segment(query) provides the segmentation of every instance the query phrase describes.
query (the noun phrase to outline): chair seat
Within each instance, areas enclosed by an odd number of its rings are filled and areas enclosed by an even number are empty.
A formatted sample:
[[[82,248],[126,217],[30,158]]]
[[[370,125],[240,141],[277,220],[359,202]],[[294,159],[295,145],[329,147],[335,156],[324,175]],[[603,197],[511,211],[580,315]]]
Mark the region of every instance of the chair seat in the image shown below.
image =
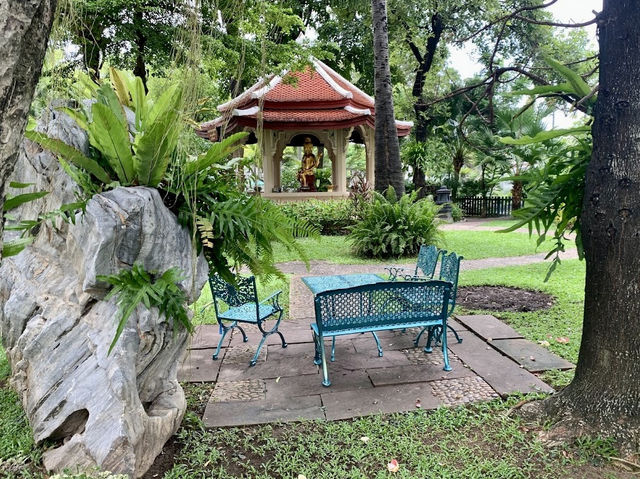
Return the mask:
[[[256,304],[254,303],[247,303],[243,305],[231,308],[224,312],[219,314],[219,319],[245,322],[250,323],[257,323]],[[275,312],[280,311],[271,304],[260,303],[260,319],[263,320],[274,314]]]

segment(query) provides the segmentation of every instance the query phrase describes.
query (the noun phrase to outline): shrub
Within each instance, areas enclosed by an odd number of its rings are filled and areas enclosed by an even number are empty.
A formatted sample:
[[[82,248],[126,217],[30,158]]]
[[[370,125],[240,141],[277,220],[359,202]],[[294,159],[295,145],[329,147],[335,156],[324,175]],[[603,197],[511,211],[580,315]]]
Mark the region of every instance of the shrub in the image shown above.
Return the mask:
[[[384,196],[376,192],[373,193],[373,200],[365,210],[362,219],[353,227],[350,237],[354,251],[358,256],[381,258],[416,255],[421,244],[438,244],[441,238],[438,229],[440,222],[437,218],[439,207],[435,205],[431,199],[417,199],[417,193],[403,196],[398,200],[394,190],[391,186]]]
[[[324,201],[312,199],[307,201],[286,203],[281,204],[280,207],[287,217],[298,220],[305,220],[312,226],[324,235],[345,235],[349,233],[349,228],[355,224],[356,219],[352,202],[346,199],[342,200],[334,200]]]
[[[454,222],[457,222],[462,220],[464,216],[464,212],[463,211],[458,205],[454,203],[450,203],[451,209],[451,215]]]

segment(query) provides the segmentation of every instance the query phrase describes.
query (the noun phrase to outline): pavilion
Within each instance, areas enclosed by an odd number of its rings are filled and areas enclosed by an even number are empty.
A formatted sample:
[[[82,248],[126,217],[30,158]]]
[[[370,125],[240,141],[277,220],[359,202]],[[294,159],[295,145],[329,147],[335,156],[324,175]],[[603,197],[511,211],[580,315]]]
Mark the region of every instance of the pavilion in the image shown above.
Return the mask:
[[[366,177],[370,185],[374,184],[374,126],[375,122],[374,99],[359,89],[321,61],[313,60],[312,65],[303,71],[273,75],[259,81],[235,98],[217,107],[221,114],[218,118],[201,124],[197,134],[213,142],[239,131],[248,131],[247,144],[260,143],[264,184],[263,196],[278,200],[292,200],[308,197],[323,198],[348,197],[346,166],[346,155],[349,142],[364,144],[366,152]],[[326,149],[332,164],[332,192],[282,192],[280,175],[283,152],[286,146],[302,146],[306,137],[310,137],[314,146]],[[399,138],[408,135],[414,123],[395,120]]]

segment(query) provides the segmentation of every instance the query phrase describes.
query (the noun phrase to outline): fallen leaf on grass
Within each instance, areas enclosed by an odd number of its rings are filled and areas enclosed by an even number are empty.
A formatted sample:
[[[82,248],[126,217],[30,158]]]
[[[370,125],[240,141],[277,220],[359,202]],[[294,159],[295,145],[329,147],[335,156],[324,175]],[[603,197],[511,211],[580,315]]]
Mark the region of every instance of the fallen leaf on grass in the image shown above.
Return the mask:
[[[555,341],[561,344],[568,344],[570,340],[569,339],[568,337],[557,337]]]
[[[387,467],[390,472],[394,473],[398,472],[399,468],[399,464],[397,460],[393,459],[390,463],[387,464]]]
[[[307,477],[305,475],[301,474],[299,474],[297,479],[307,479]]]
[[[538,341],[541,346],[545,347],[549,347],[550,345],[550,343],[548,341],[544,340],[540,341]]]
[[[364,436],[360,438],[361,441],[366,444],[367,443],[368,443],[370,439],[368,436]]]

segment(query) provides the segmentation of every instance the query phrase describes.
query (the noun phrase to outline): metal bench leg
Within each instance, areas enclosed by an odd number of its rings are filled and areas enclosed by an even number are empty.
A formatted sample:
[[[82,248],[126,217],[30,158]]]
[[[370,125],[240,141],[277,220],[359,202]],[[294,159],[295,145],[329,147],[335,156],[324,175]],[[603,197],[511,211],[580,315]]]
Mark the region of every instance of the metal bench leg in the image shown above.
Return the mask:
[[[250,362],[250,366],[254,366],[257,362],[260,352],[261,349],[268,335],[263,335],[262,339],[260,341],[257,349],[252,360]]]
[[[438,326],[432,326],[424,329],[428,329],[428,335],[426,344],[423,350],[426,353],[430,353],[432,352],[432,348],[431,344],[434,339],[436,328],[437,330]]]
[[[459,337],[458,333],[457,332],[454,328],[449,325],[447,325],[447,328],[452,331],[458,343],[462,343],[463,339]]]
[[[332,343],[330,361],[333,362],[334,362],[335,358],[335,352],[336,336],[333,336],[332,339]]]
[[[248,338],[245,332],[242,327],[241,327],[236,324],[235,323],[232,327],[232,328],[235,327],[241,331],[243,338],[243,342],[248,342]]]
[[[315,348],[314,363],[315,365],[319,365],[321,364],[320,351],[320,343],[319,338],[313,330],[312,332]]]
[[[212,356],[212,360],[217,360],[221,347],[228,332],[232,330],[235,325],[235,321],[231,326],[227,327],[223,326],[222,322],[219,322],[220,326],[222,329],[222,335],[218,343],[216,350]]]
[[[443,370],[446,371],[451,371],[452,369],[449,363],[447,344],[447,339],[446,328],[444,327],[443,326],[442,331],[443,331],[441,335],[442,339],[441,341],[442,343],[442,350],[444,361],[444,366]]]
[[[282,346],[282,348],[286,348],[288,345],[285,340],[283,335],[280,331],[276,331],[276,332],[279,336],[281,340]]]
[[[420,332],[416,337],[414,341],[414,345],[416,348],[419,344],[422,334],[429,328],[425,327]]]
[[[323,338],[324,337],[320,336],[319,341],[320,350],[320,354],[322,366],[323,380],[322,382],[323,386],[328,387],[331,385],[328,375],[328,370],[325,350]],[[335,335],[334,338],[335,340]]]
[[[376,333],[377,332],[372,332],[372,334],[375,340],[377,347],[378,351],[378,355],[379,357],[383,357],[383,351],[378,337]]]

